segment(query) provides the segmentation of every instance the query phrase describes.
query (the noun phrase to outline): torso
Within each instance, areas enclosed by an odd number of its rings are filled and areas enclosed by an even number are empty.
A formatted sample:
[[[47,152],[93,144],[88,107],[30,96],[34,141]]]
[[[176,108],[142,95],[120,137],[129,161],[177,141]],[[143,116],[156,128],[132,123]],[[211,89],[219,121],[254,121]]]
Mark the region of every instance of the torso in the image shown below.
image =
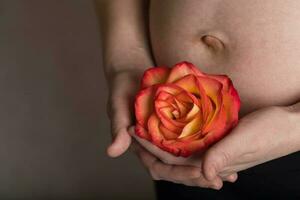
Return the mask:
[[[152,0],[150,7],[150,24],[151,44],[156,64],[171,66],[180,61],[185,60],[194,63],[203,71],[207,73],[227,74],[233,80],[234,84],[240,95],[242,103],[241,116],[261,107],[273,105],[289,105],[300,99],[300,92],[300,1],[296,0],[262,0],[232,0],[228,1],[218,0],[187,0],[183,1],[171,0]]]

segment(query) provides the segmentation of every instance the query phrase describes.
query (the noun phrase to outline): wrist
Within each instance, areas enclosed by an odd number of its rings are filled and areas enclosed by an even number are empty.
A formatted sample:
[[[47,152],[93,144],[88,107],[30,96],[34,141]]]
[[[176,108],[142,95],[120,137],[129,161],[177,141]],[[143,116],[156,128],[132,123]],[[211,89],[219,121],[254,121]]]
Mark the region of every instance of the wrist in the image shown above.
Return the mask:
[[[104,55],[103,60],[103,64],[105,72],[105,74],[107,78],[116,76],[117,75],[125,72],[128,73],[138,74],[143,73],[146,69],[154,66],[154,62],[152,60],[149,56],[142,52],[133,51],[131,50],[132,51],[123,52],[122,54],[116,52],[112,55]]]
[[[122,65],[118,65],[118,67],[112,67],[109,69],[111,70],[105,71],[105,76],[107,80],[108,83],[112,82],[119,77],[125,77],[125,76],[133,80],[141,79],[141,77],[146,69],[150,67],[151,66],[144,67],[131,64],[132,65],[121,67],[120,66]]]
[[[137,67],[133,68],[129,68],[125,67],[117,70],[111,71],[112,72],[106,74],[106,80],[108,85],[108,89],[111,90],[114,88],[119,87],[121,86],[119,85],[128,85],[132,88],[136,88],[137,89],[140,85],[141,80],[144,72],[145,70],[146,69]]]
[[[124,62],[120,61],[120,62],[117,63],[117,62],[106,64],[105,65],[105,74],[107,77],[108,78],[112,78],[119,75],[120,74],[126,74],[124,73],[131,74],[141,74],[147,69],[154,66],[151,64],[147,64],[140,62]]]

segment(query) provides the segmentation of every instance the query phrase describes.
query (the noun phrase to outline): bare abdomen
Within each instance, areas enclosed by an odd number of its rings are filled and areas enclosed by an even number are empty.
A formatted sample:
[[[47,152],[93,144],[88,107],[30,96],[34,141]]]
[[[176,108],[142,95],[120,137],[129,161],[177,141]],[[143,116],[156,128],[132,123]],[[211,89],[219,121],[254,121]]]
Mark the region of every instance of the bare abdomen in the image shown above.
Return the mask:
[[[265,1],[246,1],[234,0],[230,1],[210,0],[198,0],[180,1],[166,0],[162,1],[152,0],[150,10],[150,23],[151,43],[155,60],[157,65],[166,65],[171,66],[179,61],[186,60],[194,63],[203,71],[209,73],[227,74],[233,81],[240,95],[242,101],[241,114],[245,114],[261,107],[272,105],[289,105],[300,99],[300,24],[298,20],[300,16],[300,2],[296,0],[283,1],[279,0]]]

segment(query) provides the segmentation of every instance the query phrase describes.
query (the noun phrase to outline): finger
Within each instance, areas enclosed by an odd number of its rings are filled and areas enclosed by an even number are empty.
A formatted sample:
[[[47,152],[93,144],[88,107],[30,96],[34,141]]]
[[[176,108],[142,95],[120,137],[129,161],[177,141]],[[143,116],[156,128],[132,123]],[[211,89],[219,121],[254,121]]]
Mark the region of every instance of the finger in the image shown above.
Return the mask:
[[[158,160],[155,161],[157,162],[154,162],[151,169],[155,174],[162,179],[171,181],[176,182],[180,182],[182,181],[191,179],[196,178],[201,176],[201,169],[195,167],[185,166],[175,165],[171,165],[165,164]]]
[[[126,128],[122,128],[124,129],[119,130],[115,138],[112,143],[108,146],[107,150],[107,154],[111,157],[117,157],[121,155],[127,150],[131,143],[131,138]]]
[[[208,180],[212,180],[216,178],[218,176],[219,172],[223,170],[230,162],[231,158],[230,156],[225,149],[220,148],[219,149],[217,145],[215,145],[208,150],[204,156],[203,161],[203,165],[202,169],[205,176]]]
[[[225,181],[233,183],[238,179],[238,174],[236,173],[232,173],[234,174],[229,175],[224,178],[221,179],[224,181]]]
[[[214,180],[210,181],[206,180],[202,173],[200,168],[183,166],[168,165],[163,163],[150,153],[142,147],[137,145],[135,149],[139,152],[138,154],[141,160],[144,165],[149,171],[151,175],[154,180],[164,180],[187,185],[191,186],[195,186],[207,188],[219,189],[223,186],[222,180],[218,177]]]
[[[112,157],[116,157],[121,155],[122,154],[127,150],[131,143],[131,137],[128,132],[128,130],[127,130],[131,123],[131,116],[130,112],[129,107],[130,106],[128,98],[124,97],[126,96],[122,94],[120,96],[116,95],[112,98],[112,104],[111,113],[112,111],[111,117],[112,115],[111,124],[111,128],[113,140],[112,142],[107,149],[107,154]],[[117,93],[118,95],[118,90]]]
[[[217,190],[220,190],[222,188],[223,184],[223,182],[221,178],[219,177],[217,177],[213,180],[208,181],[210,180],[208,180],[203,176],[195,179],[190,180],[185,183],[187,185],[200,187],[205,188],[209,188]]]
[[[167,164],[180,164],[174,161],[177,160],[177,157],[174,156],[167,152],[162,150],[156,146],[146,140],[143,139],[139,137],[134,134],[133,135],[133,136],[137,141],[140,144],[146,149],[161,160],[162,161]]]
[[[142,162],[147,169],[150,169],[157,160],[157,158],[141,148],[140,148],[136,151],[138,151],[137,153]]]
[[[183,165],[196,166],[194,167],[201,166],[200,160],[198,159],[197,161],[192,158],[193,157],[185,158],[181,157],[177,157],[167,152],[162,150],[158,147],[154,145],[150,142],[139,137],[134,133],[134,128],[130,128],[129,130],[129,134],[133,137],[134,137],[136,141],[140,144],[147,150],[157,157],[158,158],[164,163],[166,164]]]
[[[179,166],[164,164],[153,155],[145,150],[141,148],[139,148],[139,152],[138,154],[140,158],[144,164],[148,169],[153,179],[158,180],[162,179],[165,180],[175,182],[179,182],[185,180],[196,178],[201,176],[201,169],[199,168],[187,166]]]
[[[137,149],[136,147],[137,154],[140,160],[146,169],[147,169],[151,176],[153,180],[159,180],[159,177],[154,172],[149,169],[152,168],[153,162],[154,164],[157,160],[157,158],[149,153],[143,149],[138,147]]]

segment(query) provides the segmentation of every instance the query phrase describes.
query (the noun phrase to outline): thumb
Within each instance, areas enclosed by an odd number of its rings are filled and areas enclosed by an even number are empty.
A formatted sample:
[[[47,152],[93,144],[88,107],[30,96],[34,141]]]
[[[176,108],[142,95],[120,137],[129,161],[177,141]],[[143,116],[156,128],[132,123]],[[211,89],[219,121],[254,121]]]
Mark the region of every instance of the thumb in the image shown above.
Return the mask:
[[[108,156],[113,157],[117,157],[121,155],[126,152],[126,151],[129,147],[131,143],[131,137],[128,132],[128,129],[131,123],[132,123],[131,118],[130,108],[129,100],[125,98],[119,98],[117,99],[112,99],[112,105],[110,110],[111,120],[111,130],[113,139],[112,143],[108,146],[107,151]]]
[[[128,133],[127,129],[126,128],[122,128],[116,135],[116,136],[113,141],[108,147],[107,150],[107,154],[111,157],[117,157],[121,155],[126,152],[126,151],[129,147],[131,143],[131,137]]]
[[[218,176],[219,172],[223,170],[223,168],[227,166],[229,164],[231,157],[228,152],[223,149],[216,147],[218,146],[213,147],[215,146],[211,147],[204,156],[203,163],[203,171],[204,175],[207,180],[213,180]]]

